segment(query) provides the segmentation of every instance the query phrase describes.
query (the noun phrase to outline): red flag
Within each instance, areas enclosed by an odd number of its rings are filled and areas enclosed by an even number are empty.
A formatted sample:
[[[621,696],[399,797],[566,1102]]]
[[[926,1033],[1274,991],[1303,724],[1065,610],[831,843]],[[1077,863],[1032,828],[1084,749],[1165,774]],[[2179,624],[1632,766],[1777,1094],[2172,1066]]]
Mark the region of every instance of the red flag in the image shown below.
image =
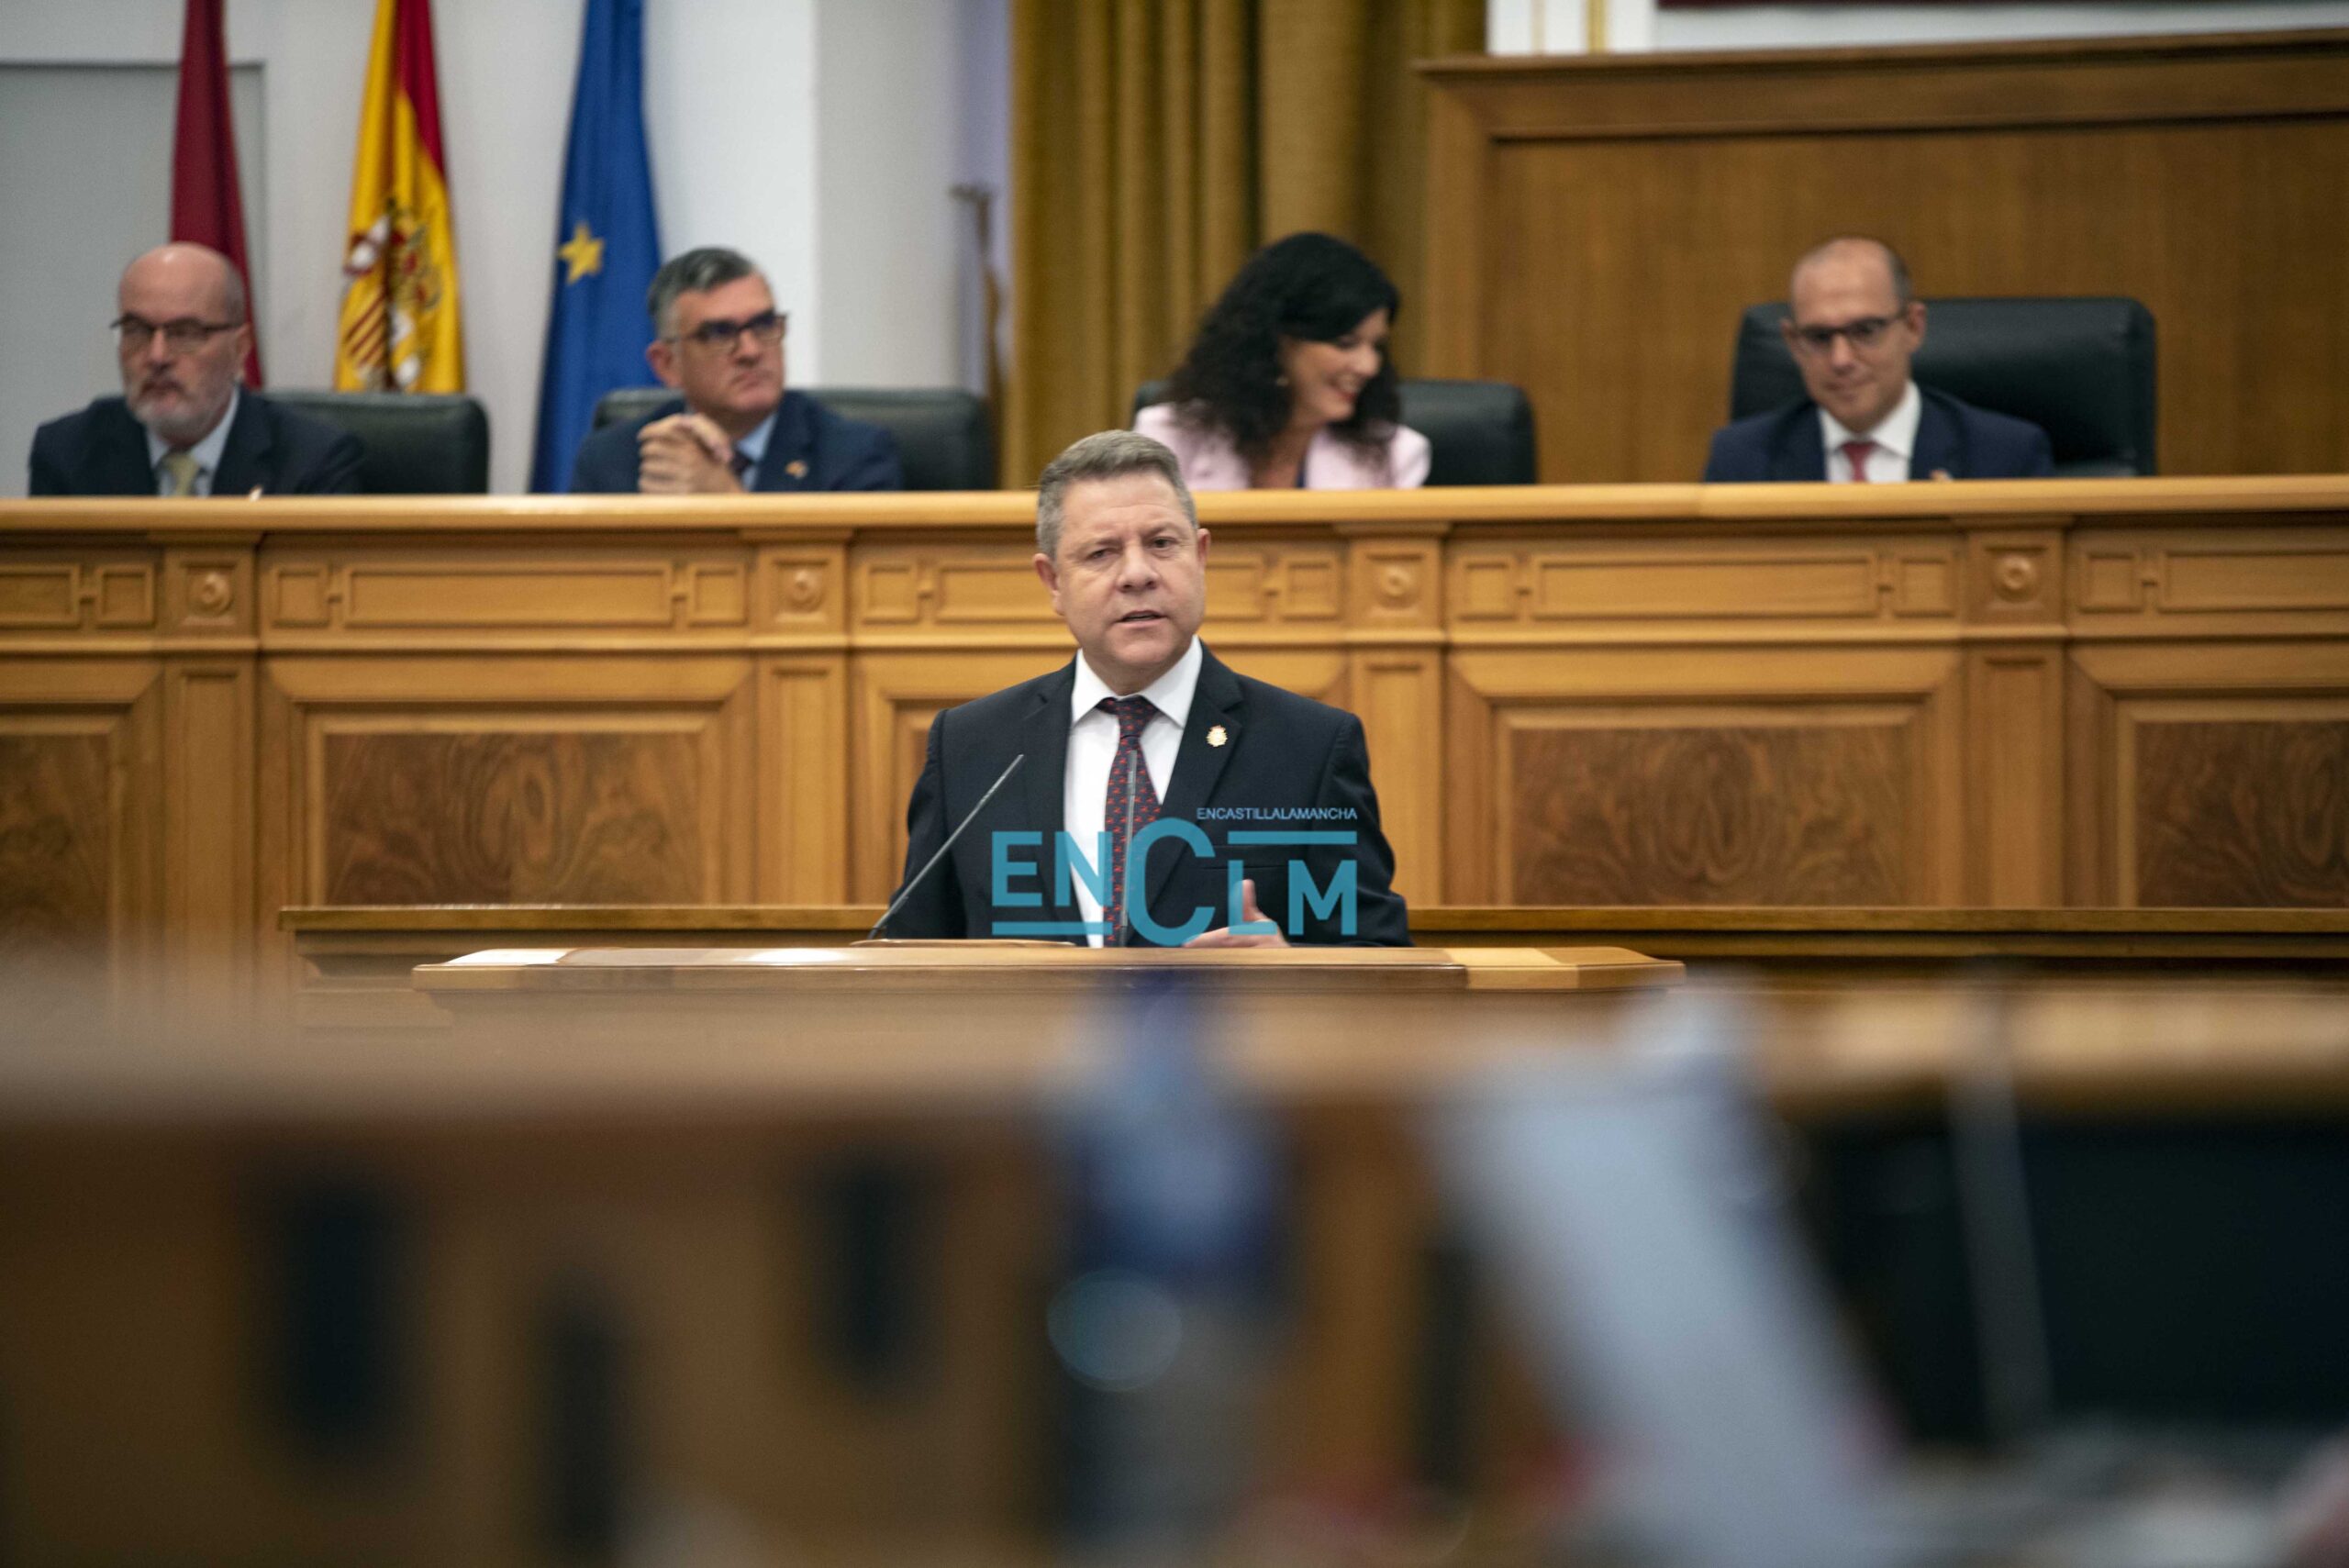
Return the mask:
[[[245,284],[249,316],[254,313],[228,90],[222,0],[187,0],[179,83],[173,155],[170,239],[204,244],[228,257]],[[256,331],[244,367],[246,384],[258,388],[262,384]]]

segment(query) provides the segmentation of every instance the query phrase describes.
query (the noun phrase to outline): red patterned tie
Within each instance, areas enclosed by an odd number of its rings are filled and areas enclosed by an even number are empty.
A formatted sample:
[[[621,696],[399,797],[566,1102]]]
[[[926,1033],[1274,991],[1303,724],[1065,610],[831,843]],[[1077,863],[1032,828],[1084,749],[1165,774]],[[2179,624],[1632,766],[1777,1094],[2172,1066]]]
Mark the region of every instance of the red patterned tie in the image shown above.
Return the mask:
[[[1845,442],[1839,449],[1849,462],[1853,483],[1871,483],[1866,471],[1866,462],[1869,455],[1877,450],[1877,444],[1866,439],[1855,439]]]
[[[1123,903],[1129,839],[1158,819],[1161,808],[1141,747],[1141,734],[1156,709],[1144,696],[1120,698],[1104,697],[1098,706],[1116,716],[1119,728],[1118,750],[1109,773],[1105,802],[1104,822],[1110,840],[1110,894],[1103,911],[1103,920],[1111,929],[1106,944],[1119,945],[1124,935],[1125,913]]]

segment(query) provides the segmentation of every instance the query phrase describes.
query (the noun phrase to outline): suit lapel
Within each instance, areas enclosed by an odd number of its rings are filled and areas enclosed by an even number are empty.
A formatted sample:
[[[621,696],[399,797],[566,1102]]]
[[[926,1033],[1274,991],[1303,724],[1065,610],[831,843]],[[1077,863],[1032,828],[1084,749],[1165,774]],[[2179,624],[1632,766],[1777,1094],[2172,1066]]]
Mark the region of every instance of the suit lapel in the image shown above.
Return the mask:
[[[92,421],[97,433],[92,443],[91,468],[101,483],[92,487],[93,493],[153,496],[159,493],[156,468],[150,459],[145,428],[118,400],[106,417]]]
[[[1790,411],[1772,445],[1772,480],[1781,482],[1823,482],[1827,476],[1824,443],[1817,406],[1806,401]]]
[[[1963,434],[1954,417],[1932,394],[1923,396],[1910,465],[1911,479],[1930,479],[1938,469],[1956,479],[1968,478]]]
[[[812,458],[812,423],[805,398],[786,392],[778,407],[767,445],[756,470],[756,490],[762,493],[799,491],[807,488],[810,477]]]
[[[1194,820],[1198,810],[1209,803],[1228,762],[1241,740],[1245,702],[1237,676],[1203,646],[1201,668],[1169,787],[1162,803],[1161,817]],[[1168,849],[1153,856],[1146,884],[1146,897],[1152,909],[1171,873],[1178,852]],[[1209,744],[1208,732],[1221,728],[1222,744]]]
[[[1019,776],[1006,790],[1016,797],[1019,828],[1042,832],[1042,867],[1052,920],[1074,924],[1081,917],[1073,899],[1063,897],[1061,885],[1053,872],[1053,859],[1065,822],[1065,777],[1074,666],[1073,662],[1038,683],[1035,704],[1021,721],[1016,745],[1027,756]]]
[[[265,411],[258,396],[248,389],[239,392],[238,406],[212,484],[212,495],[241,497],[265,482],[272,436]]]

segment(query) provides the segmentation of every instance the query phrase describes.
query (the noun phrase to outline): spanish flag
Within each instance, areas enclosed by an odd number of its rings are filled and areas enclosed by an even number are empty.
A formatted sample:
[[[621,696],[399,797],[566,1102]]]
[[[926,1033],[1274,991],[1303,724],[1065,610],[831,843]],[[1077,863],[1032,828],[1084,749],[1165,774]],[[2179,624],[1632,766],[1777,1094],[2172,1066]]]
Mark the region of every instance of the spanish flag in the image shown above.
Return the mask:
[[[337,389],[458,393],[465,386],[457,279],[429,0],[378,0],[354,172],[335,374]]]

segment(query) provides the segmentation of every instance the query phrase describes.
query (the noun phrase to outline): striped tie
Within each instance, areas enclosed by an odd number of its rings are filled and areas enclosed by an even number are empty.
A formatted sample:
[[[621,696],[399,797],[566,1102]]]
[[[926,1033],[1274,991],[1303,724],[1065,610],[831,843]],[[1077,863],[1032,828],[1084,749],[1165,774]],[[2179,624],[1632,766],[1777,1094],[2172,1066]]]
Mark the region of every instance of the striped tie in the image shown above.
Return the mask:
[[[170,450],[159,461],[164,485],[160,494],[165,497],[191,497],[195,494],[195,486],[201,466],[193,452],[184,449]]]

